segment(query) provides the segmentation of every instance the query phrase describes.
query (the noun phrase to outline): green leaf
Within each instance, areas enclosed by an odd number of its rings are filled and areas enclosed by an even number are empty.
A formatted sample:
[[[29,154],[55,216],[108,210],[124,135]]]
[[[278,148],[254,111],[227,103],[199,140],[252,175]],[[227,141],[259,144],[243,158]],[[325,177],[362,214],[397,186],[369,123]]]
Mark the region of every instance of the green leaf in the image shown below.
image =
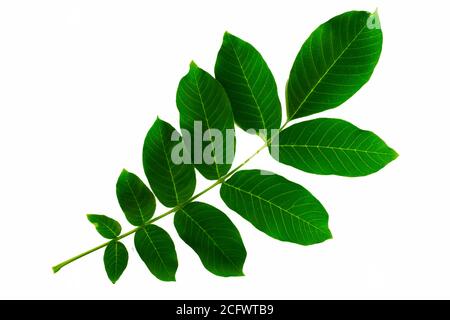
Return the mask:
[[[282,131],[278,137],[279,141],[272,144],[271,155],[276,155],[273,149],[278,148],[278,161],[307,172],[326,175],[332,174],[351,177],[368,175],[381,169],[399,155],[375,134],[369,131],[362,130],[348,122],[337,119],[321,118],[296,124]]]
[[[121,231],[121,225],[115,220],[104,215],[91,214],[87,214],[87,217],[90,222],[94,225],[99,234],[108,239],[112,239],[120,235]]]
[[[339,106],[357,92],[370,78],[381,54],[383,37],[378,21],[378,15],[366,12],[352,11],[335,17],[318,27],[305,42],[296,58],[290,74],[286,89],[288,119],[299,118]]]
[[[150,271],[159,279],[165,281],[175,281],[175,275],[178,265],[177,257],[174,244],[168,233],[156,225],[151,224],[140,229],[135,233],[134,241],[137,252]]]
[[[266,172],[263,176],[259,170],[244,170],[236,173],[230,179],[223,183],[220,192],[222,198],[228,207],[253,224],[259,230],[276,239],[306,245],[316,244],[331,238],[331,233],[328,228],[328,214],[322,205],[311,193],[301,186],[290,181],[281,176]]]
[[[234,116],[235,121],[243,130],[253,129],[257,130],[262,129],[266,129],[269,135],[271,129],[279,129],[281,122],[281,106],[278,94],[275,80],[268,66],[259,52],[250,44],[233,35],[225,32],[222,45],[218,55],[215,67],[215,74],[217,79],[224,87],[230,100]]]
[[[183,142],[172,141],[173,136],[180,137],[180,134],[169,124],[158,118],[150,129],[145,139],[143,151],[143,165],[145,173],[152,189],[156,196],[163,205],[169,207],[173,207],[188,200],[194,194],[196,182],[194,166],[190,163],[182,162],[178,164],[172,160],[173,152],[175,152],[177,147],[184,146]]]
[[[124,169],[118,179],[116,186],[116,194],[120,205],[127,219],[132,225],[139,226],[150,220],[154,213],[156,206],[155,198],[153,194],[137,175],[129,172]]]
[[[125,246],[121,242],[113,240],[108,245],[105,250],[104,255],[104,264],[106,272],[109,278],[113,284],[116,283],[126,268],[128,261],[128,252]]]
[[[212,206],[205,203],[193,202],[180,209],[175,215],[174,222],[177,231],[180,236],[199,256],[205,268],[214,274],[220,276],[243,276],[242,268],[246,257],[246,251],[239,232],[232,222],[224,213]]]
[[[209,74],[198,67],[192,61],[188,74],[182,78],[179,84],[177,92],[176,101],[180,116],[180,127],[188,132],[191,139],[186,138],[186,133],[183,133],[185,141],[190,141],[189,148],[193,163],[200,173],[207,179],[214,180],[219,178],[227,173],[231,167],[234,158],[235,142],[233,113],[227,96],[221,84]]]

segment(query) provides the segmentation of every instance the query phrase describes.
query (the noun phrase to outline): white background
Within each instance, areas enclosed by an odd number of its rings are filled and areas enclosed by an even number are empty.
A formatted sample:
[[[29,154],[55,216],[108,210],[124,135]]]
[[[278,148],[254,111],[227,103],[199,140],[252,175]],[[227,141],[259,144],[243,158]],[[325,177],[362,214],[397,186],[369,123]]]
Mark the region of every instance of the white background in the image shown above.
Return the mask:
[[[450,298],[450,257],[449,162],[449,58],[448,15],[450,7],[447,1],[235,1],[59,1],[1,1],[0,8],[0,228],[0,298],[143,298],[147,299],[246,298],[289,299],[342,298]],[[362,178],[348,178],[311,175],[277,163],[265,153],[246,167],[273,170],[308,188],[327,207],[334,239],[315,246],[303,247],[270,239],[223,205],[216,189],[200,199],[214,204],[227,213],[240,230],[248,252],[243,278],[219,278],[206,271],[193,251],[178,238],[170,217],[157,222],[173,236],[178,253],[179,265],[176,283],[160,282],[150,274],[135,252],[131,238],[124,241],[130,249],[129,267],[115,286],[111,284],[104,273],[101,252],[90,255],[53,275],[50,266],[104,241],[85,218],[86,213],[105,213],[117,219],[129,229],[115,198],[115,182],[123,167],[144,177],[141,162],[142,142],[156,115],[178,127],[175,94],[178,81],[187,71],[191,59],[211,73],[225,29],[250,42],[263,54],[274,74],[281,94],[293,61],[302,43],[319,24],[340,13],[355,9],[373,11],[378,7],[384,32],[384,47],[380,62],[370,82],[343,106],[319,115],[344,118],[362,128],[374,131],[399,152],[400,157],[377,174]],[[237,163],[260,145],[259,139],[239,131]],[[208,184],[198,175],[198,191]],[[159,205],[157,214],[165,210]]]

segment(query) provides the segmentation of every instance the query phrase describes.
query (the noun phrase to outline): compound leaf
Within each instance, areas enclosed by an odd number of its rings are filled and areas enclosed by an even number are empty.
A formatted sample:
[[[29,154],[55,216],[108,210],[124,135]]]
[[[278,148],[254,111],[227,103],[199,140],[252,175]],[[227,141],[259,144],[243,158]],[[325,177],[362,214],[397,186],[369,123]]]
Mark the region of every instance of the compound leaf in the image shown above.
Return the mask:
[[[121,225],[115,220],[104,215],[91,214],[87,214],[87,217],[90,222],[94,225],[99,234],[105,238],[110,239],[116,238],[116,237],[120,235],[121,231]]]
[[[118,179],[116,186],[116,194],[120,205],[127,219],[132,225],[139,226],[150,220],[154,213],[156,207],[156,203],[154,195],[142,181],[139,177],[134,174],[129,172],[124,169]]]
[[[350,123],[339,119],[321,118],[296,124],[282,131],[278,138],[279,142],[274,142],[271,146],[272,155],[278,155],[278,161],[304,171],[317,174],[327,175],[331,174],[352,177],[369,175],[381,169],[397,157],[397,153],[375,134],[369,131],[362,130]]]
[[[175,274],[178,267],[177,257],[173,241],[172,240],[168,233],[158,226],[151,224],[140,229],[135,233],[134,241],[137,252],[152,274],[162,281],[175,281]]]
[[[368,81],[372,74],[381,54],[383,37],[379,22],[378,15],[360,11],[350,11],[335,17],[318,27],[305,42],[297,56],[291,70],[286,89],[288,119],[299,118],[339,106],[353,95]]]
[[[188,132],[187,133],[183,132],[184,140],[188,142],[190,151],[194,165],[203,176],[208,179],[214,180],[219,178],[227,173],[231,167],[234,156],[235,144],[234,123],[232,109],[228,98],[222,85],[208,73],[198,67],[192,61],[188,74],[181,79],[177,90],[176,101],[180,116],[180,127]],[[188,133],[191,139],[185,137]]]
[[[266,171],[263,176],[259,170],[243,170],[236,173],[230,179],[223,183],[220,191],[221,197],[228,207],[253,224],[259,230],[276,239],[306,245],[316,244],[331,238],[331,233],[328,228],[328,214],[322,205],[311,193],[301,186],[278,175]]]
[[[205,203],[197,202],[193,202],[185,206],[175,214],[174,223],[177,231],[180,236],[199,256],[205,268],[215,275],[222,276],[243,276],[242,268],[246,257],[246,251],[239,232],[232,222],[224,213],[212,206]]]
[[[269,134],[271,129],[279,129],[281,122],[281,106],[278,94],[275,80],[267,64],[259,52],[250,44],[227,32],[223,36],[223,42],[217,57],[215,68],[215,74],[217,78],[223,85],[230,99],[235,121],[243,130],[254,129],[256,130],[265,129]]]
[[[143,150],[143,165],[145,173],[152,189],[156,196],[163,205],[169,207],[173,207],[188,200],[194,193],[196,182],[194,166],[188,161],[184,161],[182,151],[184,150],[182,141],[177,142],[175,138],[181,138],[180,134],[168,123],[158,118],[150,129],[145,139]],[[180,153],[177,153],[175,148],[182,146]],[[174,156],[176,159],[178,162],[174,161]]]
[[[128,261],[128,252],[125,246],[121,242],[113,240],[108,245],[105,250],[103,259],[106,272],[110,280],[113,284],[116,283],[126,268]]]

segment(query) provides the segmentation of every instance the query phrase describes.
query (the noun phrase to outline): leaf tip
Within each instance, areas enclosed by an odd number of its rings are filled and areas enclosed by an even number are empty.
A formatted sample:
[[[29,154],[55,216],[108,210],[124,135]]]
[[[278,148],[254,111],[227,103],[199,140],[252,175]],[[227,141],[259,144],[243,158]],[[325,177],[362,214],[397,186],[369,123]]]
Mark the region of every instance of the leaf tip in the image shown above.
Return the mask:
[[[327,227],[323,229],[323,234],[324,234],[321,240],[321,241],[316,242],[308,245],[313,245],[315,244],[324,242],[329,240],[333,240],[333,235],[331,231],[328,226]]]
[[[233,42],[239,39],[239,38],[236,37],[236,36],[231,33],[227,31],[226,30],[223,37],[223,41],[226,42]]]
[[[96,215],[92,214],[88,214],[90,213],[86,214],[86,216],[88,220],[88,221],[92,222],[92,218]]]
[[[191,70],[199,69],[198,68],[198,67],[196,63],[195,63],[193,59],[190,63],[190,65],[189,65]]]
[[[398,158],[400,156],[398,152],[393,149],[392,150],[393,159],[391,160],[394,160]]]
[[[155,121],[154,122],[153,126],[158,125],[160,125],[164,123],[164,119],[163,121],[159,116],[157,116]]]

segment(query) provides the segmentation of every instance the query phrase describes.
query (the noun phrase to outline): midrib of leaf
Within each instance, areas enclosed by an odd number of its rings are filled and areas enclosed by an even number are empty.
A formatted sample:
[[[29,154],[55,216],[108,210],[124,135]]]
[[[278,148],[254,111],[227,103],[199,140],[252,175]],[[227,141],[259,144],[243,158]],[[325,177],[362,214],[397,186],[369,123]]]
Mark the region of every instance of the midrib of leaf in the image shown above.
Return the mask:
[[[114,247],[115,251],[114,249],[115,255],[115,266],[114,264],[115,277],[117,274],[118,258],[118,244],[116,241]]]
[[[200,100],[202,108],[205,118],[206,124],[208,128],[209,138],[212,144],[213,142],[212,140],[211,129],[206,111],[202,95],[199,87],[197,71],[194,74],[195,82],[197,90]],[[217,162],[216,156],[215,143],[214,146],[214,152],[213,156],[214,160],[214,164],[216,171],[217,176],[219,179],[221,175],[220,175]]]
[[[309,99],[310,95],[314,92],[317,87],[323,80],[328,74],[331,70],[341,58],[347,51],[350,47],[357,39],[365,29],[366,28],[365,24],[363,27],[355,36],[343,50],[336,59],[335,58],[333,62],[331,65],[319,79],[316,83],[310,90],[298,107],[287,120],[286,123],[290,121],[300,110],[301,108],[304,104]]]
[[[250,192],[230,184],[226,182],[223,182],[223,184],[228,186],[232,188],[247,194],[269,204],[270,205],[275,207],[295,218],[326,235],[329,235],[329,233],[322,230],[308,221],[298,216],[270,201]]]
[[[114,236],[116,235],[116,231],[110,228],[110,226],[108,224],[99,222],[98,222],[94,223],[95,228],[96,227],[100,227],[100,224],[107,228]]]
[[[179,210],[182,211],[193,223],[197,225],[200,230],[206,235],[219,250],[226,259],[231,262],[231,264],[238,269],[239,269],[239,265],[238,267],[225,253],[217,243],[202,226],[194,219],[183,209]]]
[[[159,259],[164,267],[165,271],[166,271],[167,275],[170,275],[170,271],[168,270],[167,266],[161,256],[158,249],[157,248],[153,242],[151,238],[146,229],[147,228],[143,228],[144,231],[148,239],[155,250],[157,254]]]
[[[271,146],[280,147],[289,147],[296,148],[296,147],[309,149],[308,148],[322,149],[337,150],[345,152],[353,151],[353,152],[370,154],[385,155],[390,155],[390,153],[385,152],[381,152],[365,150],[351,148],[335,147],[331,146],[311,145],[294,145],[290,144],[288,145],[281,144],[277,145],[273,145]]]
[[[131,186],[128,177],[127,178],[127,184],[129,188],[130,189],[134,199],[138,207],[139,213],[141,217],[141,221],[142,220],[144,224],[145,222],[144,216],[142,210],[142,209],[138,200],[136,196],[133,188]]]
[[[250,85],[250,84],[246,75],[246,73],[240,60],[239,56],[236,51],[233,43],[232,40],[230,40],[231,46],[239,64],[239,66],[242,71],[243,76],[251,93],[253,99],[257,107],[259,115],[261,119],[263,125],[263,129],[267,129],[264,118],[262,114],[261,108],[254,94],[253,89]]]
[[[166,150],[166,144],[165,144],[161,130],[161,125],[159,128],[160,138],[163,145],[163,152],[168,166],[169,172],[171,179],[172,184],[174,189],[174,192],[177,204],[179,204],[179,198],[177,188],[175,183],[174,176],[172,170],[172,168],[170,164]]]

